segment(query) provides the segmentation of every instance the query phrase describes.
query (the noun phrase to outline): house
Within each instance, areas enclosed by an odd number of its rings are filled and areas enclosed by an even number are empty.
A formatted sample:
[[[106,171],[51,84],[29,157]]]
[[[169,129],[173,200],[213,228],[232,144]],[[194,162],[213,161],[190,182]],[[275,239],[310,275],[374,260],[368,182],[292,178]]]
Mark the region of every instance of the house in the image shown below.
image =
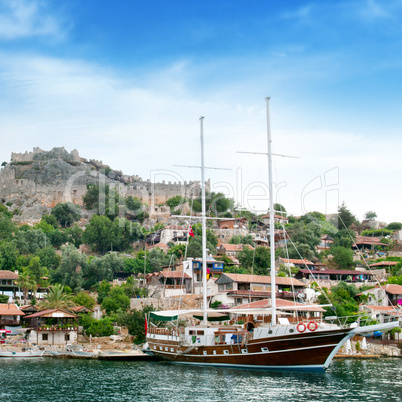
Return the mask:
[[[337,282],[342,281],[347,282],[360,283],[362,284],[368,281],[372,281],[373,274],[367,271],[349,270],[338,270],[326,269],[320,270],[300,269],[298,273],[296,273],[294,277],[306,283],[317,281],[325,282],[331,286],[337,284],[332,282]]]
[[[316,264],[306,259],[288,259],[279,257],[279,265],[285,266],[287,268],[292,268],[297,267],[299,268],[312,267]]]
[[[375,237],[363,236],[356,236],[356,240],[352,247],[361,250],[377,250],[387,246],[387,244],[381,243],[379,238]]]
[[[316,250],[319,252],[325,251],[330,249],[334,242],[334,239],[330,236],[326,234],[327,235],[322,235],[321,238],[320,244],[316,246]]]
[[[391,272],[391,267],[397,266],[396,265],[400,262],[394,261],[379,261],[381,262],[374,263],[369,265],[370,268],[375,268],[380,269],[378,268],[383,268],[387,269],[388,272]]]
[[[169,297],[182,295],[191,292],[191,277],[186,273],[182,271],[161,271],[154,276],[163,288],[163,293],[162,297]]]
[[[202,259],[195,259],[189,258],[183,262],[183,271],[191,278],[194,285],[198,283],[202,283]],[[224,263],[222,261],[218,261],[209,255],[206,259],[207,267],[207,277],[213,277],[219,275],[223,272],[224,267]]]
[[[378,285],[371,289],[369,289],[358,294],[359,296],[364,295],[368,298],[364,303],[369,306],[402,306],[402,286],[394,284],[387,284],[380,287]]]
[[[162,243],[166,245],[170,243],[178,243],[178,244],[186,242],[188,237],[189,227],[186,227],[174,225],[171,225],[161,229],[160,234],[160,243]]]
[[[220,220],[219,223],[219,229],[237,229],[239,228],[248,229],[248,222],[247,218],[242,217],[244,218],[236,218],[224,220]]]
[[[20,293],[20,289],[18,284],[15,282],[18,280],[19,276],[18,271],[14,272],[7,270],[0,270],[0,294],[10,296],[14,299],[17,297],[17,293]]]
[[[255,249],[250,245],[248,244],[222,244],[219,248],[219,249],[218,253],[221,254],[229,256],[236,256],[239,252],[244,250],[244,248],[247,248],[253,250]]]
[[[78,320],[79,316],[61,309],[49,309],[47,310],[43,310],[26,317],[25,320],[32,329],[30,333],[28,341],[33,342],[39,345],[63,345],[77,342],[78,334]]]
[[[37,306],[33,305],[27,305],[25,306],[21,306],[20,309],[25,315],[26,316],[36,313],[39,310]]]
[[[250,275],[240,274],[223,273],[216,281],[219,293],[215,297],[214,301],[219,300],[225,305],[237,305],[256,301],[270,297],[271,293],[271,276]],[[296,279],[287,277],[276,277],[275,281],[276,285],[276,293],[277,297],[293,299],[304,293],[305,285]]]
[[[72,311],[76,314],[93,314],[94,312],[94,310],[89,308],[85,306],[77,306],[73,308],[72,307]]]
[[[152,245],[147,248],[148,251],[158,248],[164,252],[166,255],[170,247],[163,243],[157,243],[153,245]]]
[[[274,223],[288,224],[289,222],[288,218],[284,216],[276,214],[274,216]],[[263,222],[265,225],[269,225],[270,221],[270,214],[269,214],[259,217],[259,220]]]
[[[20,326],[21,324],[21,317],[25,315],[26,314],[22,311],[20,309],[16,304],[11,303],[8,303],[4,304],[0,304],[0,329],[5,329],[6,325],[7,327],[14,326]]]
[[[391,306],[384,306],[364,305],[360,305],[358,310],[364,312],[368,313],[369,317],[372,319],[377,321],[381,323],[389,321],[391,317],[400,316],[398,317],[402,318],[402,313]]]

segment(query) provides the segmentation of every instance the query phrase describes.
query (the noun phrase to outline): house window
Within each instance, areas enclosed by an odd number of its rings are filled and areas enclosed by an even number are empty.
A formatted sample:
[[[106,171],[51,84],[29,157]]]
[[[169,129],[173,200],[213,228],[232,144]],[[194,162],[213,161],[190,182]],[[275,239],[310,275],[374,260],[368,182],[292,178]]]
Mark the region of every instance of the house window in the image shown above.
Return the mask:
[[[48,334],[42,334],[42,341],[48,341]]]
[[[233,283],[227,283],[226,286],[226,290],[232,290],[233,288]]]
[[[70,334],[65,334],[65,341],[70,341]]]
[[[218,285],[219,291],[223,291],[224,289],[224,285],[222,284],[220,284]]]

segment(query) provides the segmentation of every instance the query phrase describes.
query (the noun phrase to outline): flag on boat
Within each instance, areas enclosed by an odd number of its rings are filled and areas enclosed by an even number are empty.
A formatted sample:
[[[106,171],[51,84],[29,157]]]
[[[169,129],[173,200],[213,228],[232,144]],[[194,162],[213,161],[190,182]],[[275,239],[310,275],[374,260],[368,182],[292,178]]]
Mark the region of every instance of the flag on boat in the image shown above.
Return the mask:
[[[148,328],[147,322],[147,318],[145,314],[145,326],[144,324],[145,330],[145,334],[147,334],[147,326]]]
[[[193,237],[194,239],[194,233],[192,228],[190,224],[189,231],[189,236]]]

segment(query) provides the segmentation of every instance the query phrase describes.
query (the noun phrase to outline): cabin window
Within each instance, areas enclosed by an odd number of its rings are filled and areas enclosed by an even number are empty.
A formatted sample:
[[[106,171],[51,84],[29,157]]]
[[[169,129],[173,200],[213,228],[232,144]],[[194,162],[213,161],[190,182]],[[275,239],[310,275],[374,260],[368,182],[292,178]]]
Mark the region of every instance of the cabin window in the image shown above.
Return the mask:
[[[165,347],[165,351],[168,351],[170,349],[167,347]]]
[[[202,335],[203,336],[204,335],[204,331],[197,331],[196,335]]]
[[[160,345],[160,349],[162,352],[163,349]]]
[[[207,355],[207,351],[203,351],[203,355]]]
[[[65,341],[70,341],[70,335],[69,334],[65,334]]]
[[[267,347],[262,347],[261,350],[263,352],[268,352],[269,351]]]
[[[244,353],[242,354],[248,353],[248,350],[246,349],[241,349],[241,353]]]
[[[229,354],[229,350],[224,350],[223,353],[225,354]]]
[[[153,348],[156,350],[156,346],[154,344]]]
[[[42,341],[48,341],[48,334],[42,334]]]
[[[213,350],[213,354],[216,355],[216,350]]]
[[[170,351],[173,352],[174,352],[174,348],[171,348]]]
[[[189,335],[195,335],[196,333],[196,331],[192,330],[190,330],[189,333]]]

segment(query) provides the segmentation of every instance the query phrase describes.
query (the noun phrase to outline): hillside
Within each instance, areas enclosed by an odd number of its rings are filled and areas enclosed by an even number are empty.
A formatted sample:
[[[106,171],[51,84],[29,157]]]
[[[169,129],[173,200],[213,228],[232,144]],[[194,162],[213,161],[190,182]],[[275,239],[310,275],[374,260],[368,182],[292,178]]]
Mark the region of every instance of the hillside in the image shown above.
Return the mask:
[[[43,214],[49,213],[52,207],[61,202],[72,202],[78,205],[82,205],[82,198],[85,194],[89,183],[105,183],[115,187],[122,195],[137,197],[145,204],[150,205],[162,204],[172,197],[178,195],[188,198],[190,194],[195,195],[199,192],[199,182],[169,183],[152,183],[137,176],[124,175],[121,171],[114,170],[100,161],[90,160],[80,157],[78,151],[74,150],[70,153],[63,147],[45,151],[39,148],[34,148],[32,152],[18,153],[12,153],[10,163],[4,163],[0,173],[0,202],[8,205],[12,211],[19,210],[14,219],[20,223],[27,223],[31,224],[39,221]]]

